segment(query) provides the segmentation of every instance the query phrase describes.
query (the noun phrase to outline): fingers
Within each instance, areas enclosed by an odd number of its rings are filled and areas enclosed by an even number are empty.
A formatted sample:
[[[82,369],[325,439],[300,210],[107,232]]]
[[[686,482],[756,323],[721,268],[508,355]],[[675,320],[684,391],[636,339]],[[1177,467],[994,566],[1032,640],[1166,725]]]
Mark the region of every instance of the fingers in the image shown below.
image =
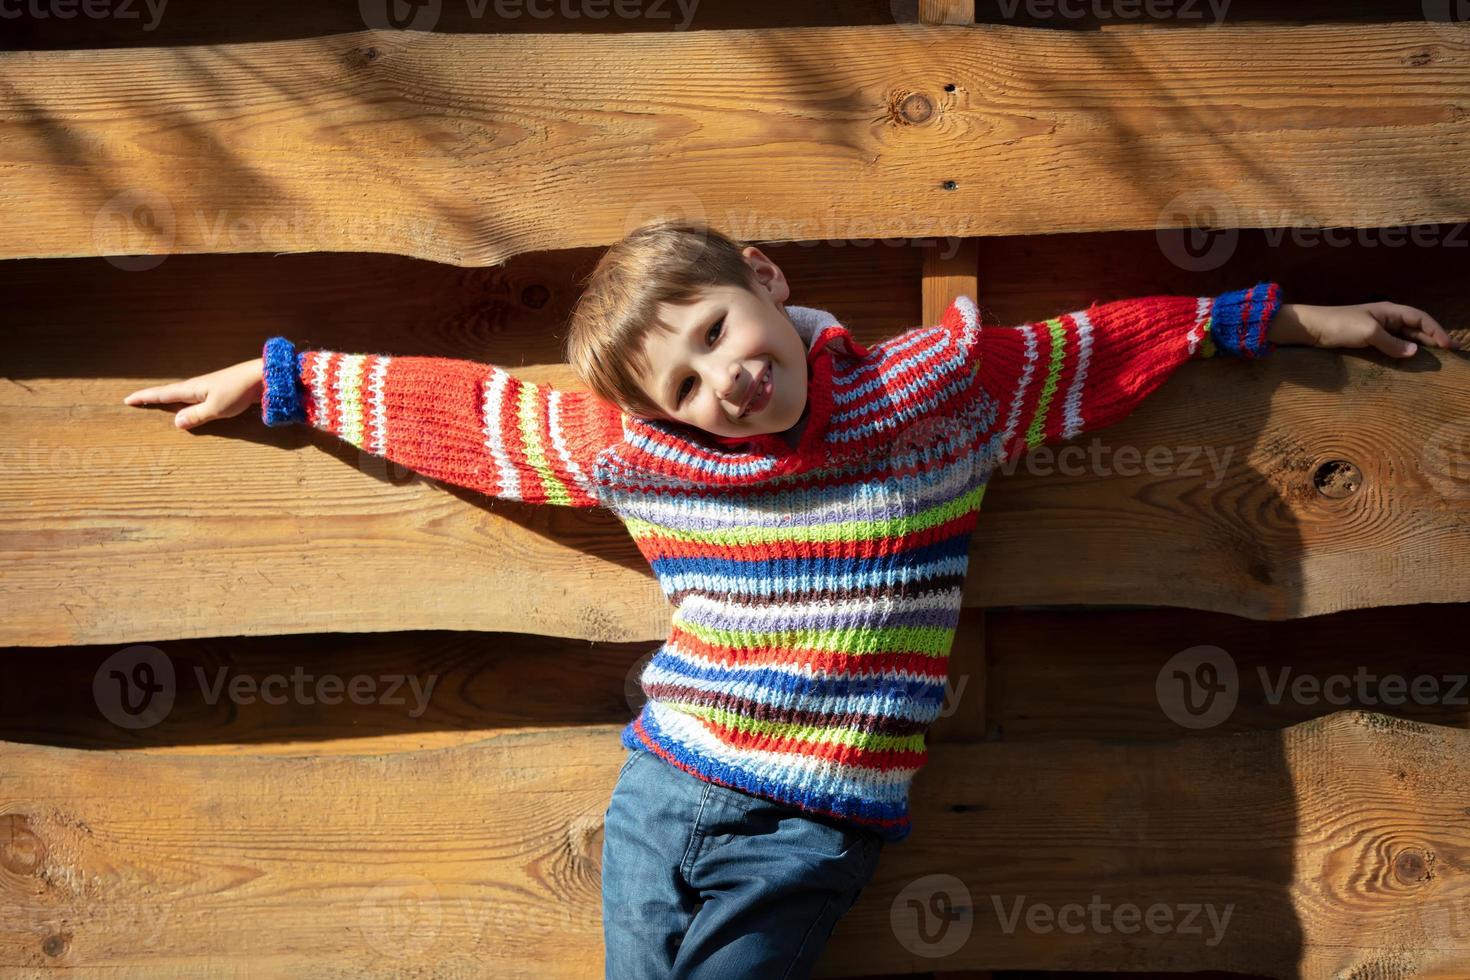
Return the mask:
[[[199,403],[207,397],[207,389],[192,379],[188,381],[142,389],[125,396],[124,403],[129,405],[160,404],[179,402]]]
[[[1411,356],[1417,352],[1418,347],[1416,343],[1394,335],[1387,330],[1383,325],[1379,324],[1368,341],[1376,348],[1384,353],[1397,358],[1403,358]]]
[[[1383,312],[1392,323],[1401,327],[1404,334],[1420,342],[1447,349],[1458,349],[1459,345],[1431,315],[1415,307],[1389,302],[1380,305]]]
[[[189,381],[143,389],[131,393],[123,398],[124,404],[135,406],[184,402],[195,403],[192,407],[181,410],[174,417],[174,426],[184,429],[192,428],[214,417],[207,388],[191,380]]]

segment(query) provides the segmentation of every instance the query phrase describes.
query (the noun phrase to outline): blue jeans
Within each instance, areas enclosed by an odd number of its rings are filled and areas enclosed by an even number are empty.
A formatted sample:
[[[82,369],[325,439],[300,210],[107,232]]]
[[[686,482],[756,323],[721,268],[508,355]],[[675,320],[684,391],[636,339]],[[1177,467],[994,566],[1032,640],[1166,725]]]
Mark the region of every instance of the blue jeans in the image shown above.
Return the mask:
[[[606,980],[660,980],[664,978],[761,978],[765,980],[808,977],[838,920],[849,910],[876,869],[883,841],[876,833],[701,780],[645,750],[632,750],[624,762],[604,818],[602,892]]]

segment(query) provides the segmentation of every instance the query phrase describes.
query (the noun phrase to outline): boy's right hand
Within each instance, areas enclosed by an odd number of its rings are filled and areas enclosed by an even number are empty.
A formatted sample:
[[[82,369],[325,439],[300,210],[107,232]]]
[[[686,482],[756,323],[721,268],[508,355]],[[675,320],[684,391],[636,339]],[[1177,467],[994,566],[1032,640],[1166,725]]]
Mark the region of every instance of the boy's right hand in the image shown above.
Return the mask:
[[[232,417],[259,403],[263,385],[263,358],[256,358],[211,373],[168,384],[138,390],[124,397],[124,404],[139,406],[149,404],[188,403],[193,406],[179,411],[175,417],[175,425],[185,430],[215,419]]]

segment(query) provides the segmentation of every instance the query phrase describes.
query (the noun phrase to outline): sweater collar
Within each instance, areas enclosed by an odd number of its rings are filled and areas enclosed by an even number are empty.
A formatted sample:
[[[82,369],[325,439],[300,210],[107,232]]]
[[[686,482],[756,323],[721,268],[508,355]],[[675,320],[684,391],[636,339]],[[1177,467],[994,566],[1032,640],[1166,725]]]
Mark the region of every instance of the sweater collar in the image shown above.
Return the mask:
[[[640,469],[656,471],[675,478],[686,475],[689,466],[710,471],[704,475],[709,483],[732,485],[755,483],[806,469],[825,458],[824,440],[833,406],[833,357],[862,358],[869,352],[828,310],[789,304],[784,309],[794,328],[806,343],[808,375],[806,421],[795,446],[779,433],[765,433],[750,437],[725,437],[678,423],[625,416],[625,429],[633,445],[641,448],[625,461]]]

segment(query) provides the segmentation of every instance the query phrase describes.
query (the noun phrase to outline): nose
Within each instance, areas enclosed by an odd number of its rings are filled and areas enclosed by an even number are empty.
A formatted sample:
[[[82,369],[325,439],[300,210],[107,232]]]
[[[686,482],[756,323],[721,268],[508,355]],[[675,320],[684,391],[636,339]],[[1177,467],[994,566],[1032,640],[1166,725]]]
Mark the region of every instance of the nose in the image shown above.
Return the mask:
[[[741,370],[739,365],[732,363],[727,369],[723,384],[717,387],[723,400],[732,404],[736,404],[736,398],[740,390],[739,378]]]

